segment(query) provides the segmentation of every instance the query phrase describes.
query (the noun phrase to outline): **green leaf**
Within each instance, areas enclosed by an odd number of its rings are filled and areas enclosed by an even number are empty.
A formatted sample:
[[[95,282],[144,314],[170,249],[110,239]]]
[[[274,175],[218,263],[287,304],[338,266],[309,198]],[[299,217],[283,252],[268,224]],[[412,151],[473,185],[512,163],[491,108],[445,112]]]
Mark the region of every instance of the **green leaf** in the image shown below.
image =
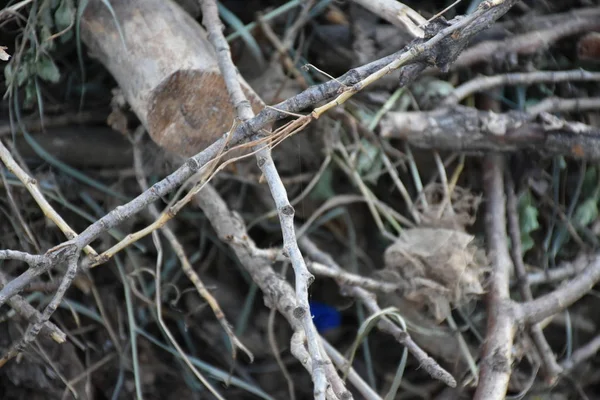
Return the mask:
[[[60,78],[60,72],[58,68],[51,58],[47,56],[41,56],[36,65],[36,70],[37,74],[40,78],[53,83],[57,83]]]
[[[25,91],[24,108],[28,109],[32,107],[36,102],[37,100],[37,96],[35,84],[34,79],[27,81],[27,83],[25,87]]]
[[[563,170],[567,167],[567,164],[564,157],[562,156],[558,156],[558,160],[560,169]]]
[[[12,67],[12,63],[13,62],[9,63],[5,66],[4,71],[5,82],[6,86],[10,86],[11,83],[14,78],[14,76]]]
[[[55,48],[55,44],[54,40],[51,39],[52,35],[53,35],[51,29],[47,26],[42,26],[40,30],[40,50],[43,52],[47,53],[52,52]]]
[[[586,200],[580,204],[577,207],[573,217],[573,221],[577,227],[578,226],[584,227],[595,221],[598,217],[598,206],[596,197],[591,197]]]
[[[309,198],[316,200],[326,200],[331,198],[335,196],[332,184],[333,180],[333,171],[330,164],[323,172],[320,178],[310,193]]]
[[[16,72],[17,84],[18,87],[21,87],[26,81],[29,77],[30,76],[29,69],[29,64],[25,62],[23,62],[18,68]]]
[[[382,167],[382,161],[379,156],[380,148],[368,141],[363,139],[361,142],[361,150],[358,156],[356,166],[359,175],[363,178],[367,175],[373,174],[374,176],[370,179],[365,180],[369,182],[375,184],[380,171]]]
[[[72,0],[63,0],[60,5],[56,10],[54,14],[54,19],[56,26],[59,31],[62,31],[70,27],[74,21],[75,11]]]
[[[522,250],[523,254],[534,247],[535,243],[531,233],[540,228],[538,218],[538,211],[534,204],[532,194],[528,191],[520,197],[518,206],[520,231],[521,237]]]

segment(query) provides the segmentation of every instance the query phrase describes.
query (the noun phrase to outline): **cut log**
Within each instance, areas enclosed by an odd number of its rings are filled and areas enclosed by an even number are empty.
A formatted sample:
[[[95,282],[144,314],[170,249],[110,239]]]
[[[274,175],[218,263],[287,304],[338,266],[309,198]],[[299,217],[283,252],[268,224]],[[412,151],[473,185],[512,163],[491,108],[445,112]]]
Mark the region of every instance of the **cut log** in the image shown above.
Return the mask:
[[[132,109],[146,128],[153,140],[163,148],[178,155],[191,156],[201,151],[230,129],[235,122],[235,112],[230,103],[225,84],[219,70],[214,50],[208,40],[206,31],[178,5],[170,0],[148,0],[142,1],[110,0],[117,20],[112,15],[102,0],[90,0],[81,22],[82,39],[94,57],[98,58],[110,72],[121,88]],[[255,112],[260,111],[264,106],[260,98],[240,76],[242,84]],[[116,23],[121,27],[122,38]]]

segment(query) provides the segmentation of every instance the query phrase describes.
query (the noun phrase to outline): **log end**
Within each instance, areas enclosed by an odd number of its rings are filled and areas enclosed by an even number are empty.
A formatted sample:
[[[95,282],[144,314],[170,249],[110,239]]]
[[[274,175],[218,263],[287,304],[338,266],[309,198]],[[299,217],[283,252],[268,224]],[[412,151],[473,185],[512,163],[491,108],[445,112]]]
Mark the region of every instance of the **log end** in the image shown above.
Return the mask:
[[[147,129],[152,139],[163,148],[171,152],[188,157],[196,154],[207,147],[233,127],[235,119],[235,111],[231,105],[224,80],[221,75],[216,72],[204,72],[197,70],[179,70],[168,77],[152,91],[148,100]],[[245,93],[251,103],[255,114],[263,108],[262,102],[249,87],[244,87]]]

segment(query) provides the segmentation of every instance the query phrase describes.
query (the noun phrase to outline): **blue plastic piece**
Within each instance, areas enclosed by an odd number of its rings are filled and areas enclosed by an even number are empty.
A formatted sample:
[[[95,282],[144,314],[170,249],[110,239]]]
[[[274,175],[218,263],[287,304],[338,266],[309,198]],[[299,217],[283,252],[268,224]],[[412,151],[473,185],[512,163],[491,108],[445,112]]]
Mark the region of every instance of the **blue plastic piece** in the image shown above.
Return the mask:
[[[308,302],[309,303],[314,323],[319,333],[323,333],[329,330],[339,327],[342,319],[341,315],[335,308],[323,303],[315,301]]]

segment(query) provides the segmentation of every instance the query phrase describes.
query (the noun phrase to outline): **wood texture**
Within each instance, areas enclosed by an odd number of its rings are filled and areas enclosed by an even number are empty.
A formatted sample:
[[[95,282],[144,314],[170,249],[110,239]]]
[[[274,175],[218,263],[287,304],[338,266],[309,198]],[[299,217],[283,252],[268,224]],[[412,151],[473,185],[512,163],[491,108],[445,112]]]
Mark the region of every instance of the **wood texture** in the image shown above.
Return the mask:
[[[230,103],[226,88],[218,67],[214,50],[208,40],[205,30],[179,6],[170,0],[146,0],[142,2],[123,0],[112,0],[111,4],[116,14],[116,21],[101,0],[91,0],[84,13],[81,25],[82,38],[93,56],[99,59],[111,73],[123,91],[132,109],[147,129],[153,140],[168,151],[186,156],[198,153],[233,127],[235,113]],[[256,113],[263,108],[263,103],[245,81],[240,77],[244,89]],[[117,27],[117,20],[124,37],[124,42]]]

